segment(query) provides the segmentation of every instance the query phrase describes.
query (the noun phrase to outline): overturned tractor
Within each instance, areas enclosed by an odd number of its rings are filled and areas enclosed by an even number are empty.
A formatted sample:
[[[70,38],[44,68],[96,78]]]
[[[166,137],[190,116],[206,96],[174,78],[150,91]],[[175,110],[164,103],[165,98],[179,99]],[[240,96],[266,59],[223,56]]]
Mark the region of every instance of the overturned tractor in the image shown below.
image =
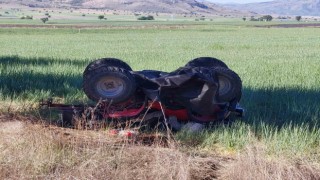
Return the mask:
[[[240,77],[223,62],[215,58],[209,57],[201,57],[189,61],[186,65],[171,72],[165,72],[153,70],[133,71],[129,65],[123,61],[113,58],[105,58],[93,61],[85,69],[83,75],[83,89],[87,97],[98,104],[90,106],[80,105],[71,105],[55,104],[51,101],[42,102],[42,105],[62,111],[62,119],[64,124],[71,124],[76,115],[83,114],[88,106],[94,109],[94,117],[100,120],[107,121],[116,119],[125,120],[140,117],[149,113],[157,111],[161,112],[164,120],[170,117],[174,117],[180,122],[187,122],[208,123],[228,119],[231,113],[235,113],[241,117],[243,114],[243,110],[239,105],[242,93],[242,83]]]

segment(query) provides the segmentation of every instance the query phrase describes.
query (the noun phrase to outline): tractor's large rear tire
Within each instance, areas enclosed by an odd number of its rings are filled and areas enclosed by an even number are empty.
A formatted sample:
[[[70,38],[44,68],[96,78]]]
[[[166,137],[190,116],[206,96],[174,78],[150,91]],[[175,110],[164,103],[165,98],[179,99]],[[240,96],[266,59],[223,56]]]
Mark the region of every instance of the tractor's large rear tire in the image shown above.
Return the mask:
[[[239,76],[233,71],[229,69],[222,67],[217,67],[213,69],[218,78],[219,87],[218,92],[218,98],[219,102],[230,102],[234,100],[238,101],[239,102],[241,98],[242,92],[242,82]]]
[[[107,67],[111,66],[120,68],[124,69],[128,71],[132,71],[131,67],[126,63],[123,61],[119,59],[113,58],[103,58],[91,62],[86,68],[83,73],[83,75],[85,75],[98,68],[103,66],[107,66]]]
[[[88,73],[83,75],[84,76],[83,83],[83,89],[88,98],[94,101],[105,100],[111,101],[114,103],[118,103],[126,101],[135,93],[136,87],[136,83],[134,77],[128,70],[116,67],[110,66],[102,66],[97,68],[93,69]]]
[[[185,66],[188,67],[205,67],[210,68],[221,67],[228,68],[228,67],[225,63],[218,59],[211,57],[200,57],[195,59],[194,59],[188,62]]]

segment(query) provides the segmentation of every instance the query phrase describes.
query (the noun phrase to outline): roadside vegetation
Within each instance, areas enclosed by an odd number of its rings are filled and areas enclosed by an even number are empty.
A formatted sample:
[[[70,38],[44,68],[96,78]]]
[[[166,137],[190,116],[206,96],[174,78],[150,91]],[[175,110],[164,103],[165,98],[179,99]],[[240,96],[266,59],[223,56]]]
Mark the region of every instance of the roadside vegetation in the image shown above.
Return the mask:
[[[206,178],[241,179],[252,177],[259,179],[320,179],[320,132],[319,128],[320,110],[320,79],[320,52],[320,28],[273,28],[255,27],[256,23],[271,23],[269,22],[249,22],[239,18],[237,22],[221,21],[178,22],[160,21],[150,23],[138,21],[128,22],[109,21],[109,15],[107,21],[112,27],[87,28],[83,29],[78,27],[77,21],[66,23],[70,27],[58,28],[0,28],[0,101],[1,105],[0,146],[0,177],[7,178],[91,178],[131,179],[138,176],[142,179],[202,179]],[[241,105],[247,110],[245,119],[235,119],[231,124],[217,123],[211,129],[195,134],[180,132],[173,136],[174,146],[163,146],[156,141],[148,145],[123,142],[119,145],[103,130],[97,132],[70,130],[30,124],[41,119],[49,124],[54,118],[40,116],[38,110],[38,101],[51,97],[56,101],[66,103],[87,103],[88,100],[81,89],[82,73],[89,62],[102,57],[114,57],[125,60],[134,70],[151,69],[170,71],[184,65],[190,60],[201,56],[209,56],[221,59],[242,78],[244,90]],[[14,120],[19,120],[18,124],[9,124]],[[96,15],[92,17],[100,24]]]

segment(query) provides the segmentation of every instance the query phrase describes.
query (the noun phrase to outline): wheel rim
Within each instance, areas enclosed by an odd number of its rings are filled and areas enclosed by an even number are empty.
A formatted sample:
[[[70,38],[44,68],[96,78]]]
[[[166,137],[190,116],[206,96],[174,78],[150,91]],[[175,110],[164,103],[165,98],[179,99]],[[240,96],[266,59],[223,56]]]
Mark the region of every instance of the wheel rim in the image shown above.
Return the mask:
[[[124,86],[124,82],[122,79],[115,77],[103,77],[103,78],[99,80],[96,86],[97,88],[98,93],[103,97],[108,98],[113,98],[117,96],[122,93],[125,87]]]
[[[218,81],[219,85],[219,89],[218,89],[220,97],[221,96],[227,94],[228,92],[232,90],[232,86],[231,83],[228,78],[227,78],[223,76],[219,76],[218,79],[219,79]]]

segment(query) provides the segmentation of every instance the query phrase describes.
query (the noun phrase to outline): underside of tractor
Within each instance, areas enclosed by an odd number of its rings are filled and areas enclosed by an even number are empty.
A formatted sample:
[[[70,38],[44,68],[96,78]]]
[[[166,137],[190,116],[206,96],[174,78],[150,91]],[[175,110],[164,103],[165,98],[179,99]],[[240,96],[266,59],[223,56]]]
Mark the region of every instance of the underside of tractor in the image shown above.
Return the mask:
[[[216,58],[208,57],[201,57],[189,61],[186,65],[171,72],[165,72],[153,70],[133,71],[129,65],[121,60],[113,58],[105,58],[93,61],[86,68],[83,74],[83,89],[88,98],[93,102],[92,105],[74,105],[56,104],[50,99],[39,104],[43,107],[60,110],[62,117],[62,125],[73,126],[76,119],[81,119],[101,121],[106,122],[115,120],[124,122],[134,119],[140,121],[148,121],[155,117],[147,115],[156,112],[161,112],[161,117],[157,116],[158,121],[166,121],[170,118],[174,118],[180,123],[194,122],[204,124],[217,121],[222,121],[228,119],[232,113],[242,117],[244,111],[239,104],[242,93],[242,83],[240,77],[224,63]]]

